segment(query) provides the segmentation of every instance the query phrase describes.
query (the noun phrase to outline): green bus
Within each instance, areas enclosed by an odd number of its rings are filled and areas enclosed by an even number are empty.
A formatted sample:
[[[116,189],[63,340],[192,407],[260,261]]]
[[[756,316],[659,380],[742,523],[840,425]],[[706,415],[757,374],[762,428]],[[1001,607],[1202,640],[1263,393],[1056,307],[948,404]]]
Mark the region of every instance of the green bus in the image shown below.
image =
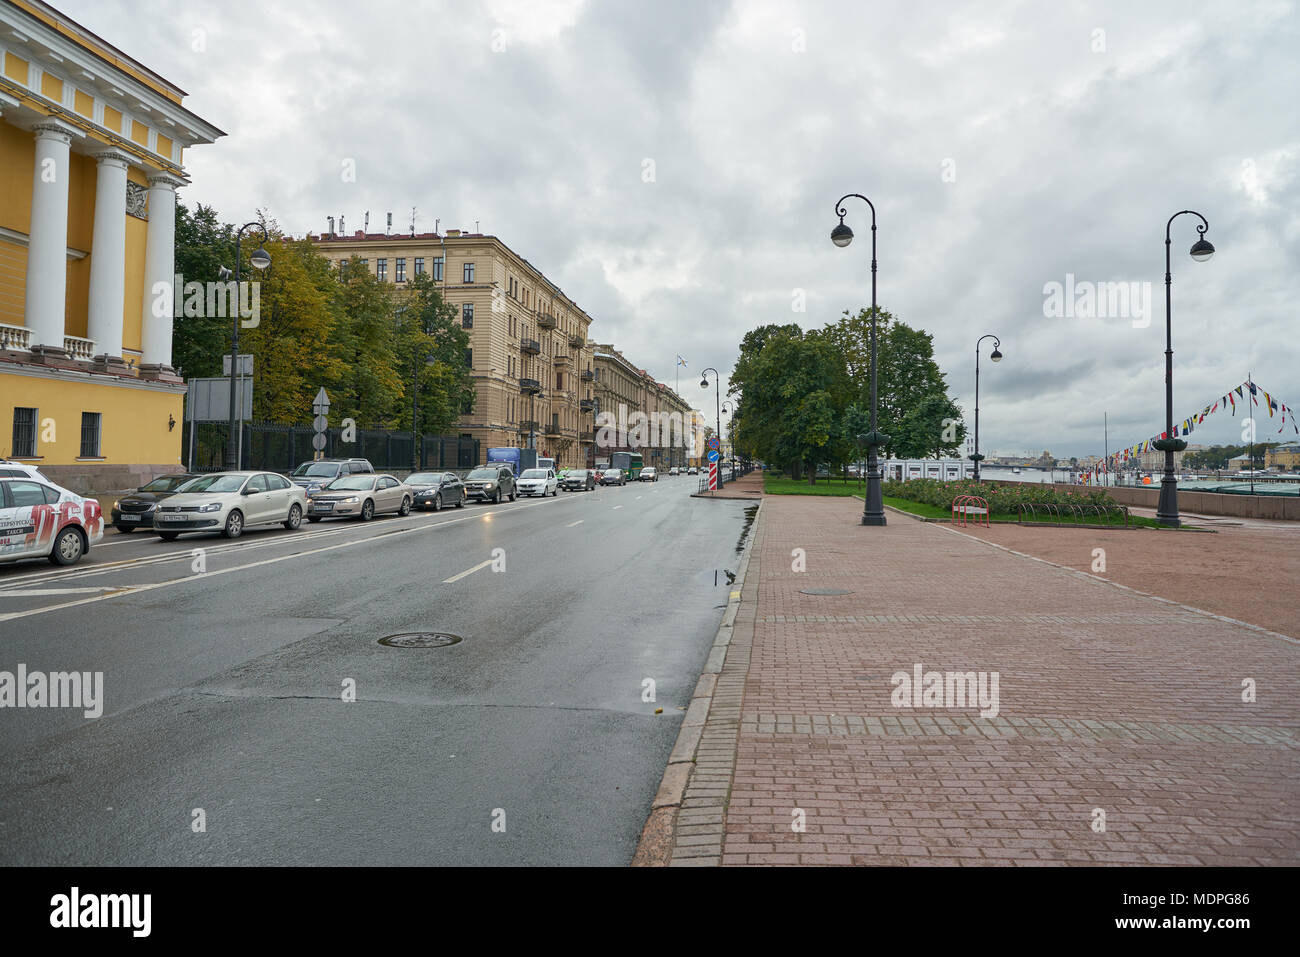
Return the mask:
[[[637,481],[644,466],[642,453],[636,452],[612,452],[610,458],[610,468],[619,468],[626,472],[629,481]]]

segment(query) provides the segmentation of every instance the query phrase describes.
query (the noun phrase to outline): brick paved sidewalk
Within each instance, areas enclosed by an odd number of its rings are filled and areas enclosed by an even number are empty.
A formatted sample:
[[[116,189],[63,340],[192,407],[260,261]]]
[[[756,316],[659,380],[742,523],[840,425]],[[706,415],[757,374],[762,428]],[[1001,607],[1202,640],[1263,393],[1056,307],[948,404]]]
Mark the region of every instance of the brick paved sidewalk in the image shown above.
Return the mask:
[[[765,496],[733,634],[674,829],[673,864],[1296,864],[1300,847],[1297,729],[1300,725],[1300,646],[1117,588],[1078,573],[1008,553],[946,528],[891,514],[886,529],[859,526],[856,500]],[[893,707],[891,675],[922,671],[998,673],[997,717],[980,717],[976,707]],[[1242,703],[1242,680],[1254,679],[1258,701]],[[806,572],[792,570],[794,549],[806,550]],[[812,588],[847,589],[848,595],[803,595]],[[807,818],[803,831],[794,830],[798,810]]]

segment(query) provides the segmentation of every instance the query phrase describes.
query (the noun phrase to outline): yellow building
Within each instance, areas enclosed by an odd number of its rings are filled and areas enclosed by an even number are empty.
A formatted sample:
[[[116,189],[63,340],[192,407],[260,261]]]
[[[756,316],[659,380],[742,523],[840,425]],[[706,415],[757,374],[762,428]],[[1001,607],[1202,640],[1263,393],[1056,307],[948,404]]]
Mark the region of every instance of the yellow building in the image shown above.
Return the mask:
[[[471,342],[467,357],[476,391],[475,410],[461,418],[456,429],[461,438],[479,440],[479,464],[484,464],[489,447],[536,448],[540,456],[555,457],[558,467],[586,467],[593,443],[593,367],[591,346],[587,341],[592,318],[534,266],[494,236],[449,229],[442,234],[326,233],[310,237],[322,254],[338,263],[360,256],[370,273],[399,286],[420,274],[431,275],[447,303],[455,306]]]
[[[595,410],[597,414],[597,439],[592,465],[597,466],[607,463],[613,451],[641,451],[644,465],[662,469],[689,464],[692,450],[703,447],[695,444],[698,430],[693,411],[685,400],[665,384],[657,382],[651,375],[631,362],[612,344],[594,344]],[[639,415],[644,415],[646,427],[637,435]]]
[[[37,465],[55,481],[81,491],[122,489],[180,464],[184,384],[171,368],[176,187],[189,183],[181,165],[184,147],[213,141],[224,133],[181,106],[185,92],[49,6],[36,0],[0,0],[0,413],[13,430],[0,430],[0,456]]]
[[[1288,472],[1293,472],[1300,469],[1300,444],[1294,443],[1288,443],[1269,448],[1265,454],[1265,468],[1276,469]]]

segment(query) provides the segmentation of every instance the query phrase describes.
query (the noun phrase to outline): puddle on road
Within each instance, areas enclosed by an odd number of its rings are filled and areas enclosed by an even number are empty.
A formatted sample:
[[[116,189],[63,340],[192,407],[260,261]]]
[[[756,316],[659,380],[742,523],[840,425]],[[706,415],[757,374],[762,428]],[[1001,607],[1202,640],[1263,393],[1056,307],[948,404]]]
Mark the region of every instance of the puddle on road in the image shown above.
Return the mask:
[[[745,507],[744,511],[745,517],[738,542],[735,549],[736,554],[739,555],[743,553],[745,544],[754,522],[759,508],[759,504],[753,504]]]

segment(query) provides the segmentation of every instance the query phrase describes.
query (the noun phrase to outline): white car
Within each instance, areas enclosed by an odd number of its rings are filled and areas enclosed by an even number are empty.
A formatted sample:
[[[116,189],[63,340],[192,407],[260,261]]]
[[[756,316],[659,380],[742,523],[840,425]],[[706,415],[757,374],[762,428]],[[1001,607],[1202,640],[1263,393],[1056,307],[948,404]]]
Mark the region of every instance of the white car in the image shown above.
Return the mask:
[[[656,482],[658,479],[658,473],[656,467],[644,467],[639,474],[638,479],[640,481]]]
[[[25,477],[0,476],[0,562],[45,557],[57,565],[74,565],[103,534],[103,515],[99,503],[47,482]]]
[[[558,480],[553,469],[547,468],[534,468],[525,470],[521,475],[516,483],[516,490],[520,496],[528,496],[539,495],[543,497],[547,495],[558,496]]]
[[[217,472],[193,479],[161,503],[155,513],[154,528],[163,540],[173,540],[183,532],[219,532],[229,539],[238,538],[248,526],[282,523],[286,529],[294,530],[300,527],[307,505],[306,490],[281,475],[265,472]]]

